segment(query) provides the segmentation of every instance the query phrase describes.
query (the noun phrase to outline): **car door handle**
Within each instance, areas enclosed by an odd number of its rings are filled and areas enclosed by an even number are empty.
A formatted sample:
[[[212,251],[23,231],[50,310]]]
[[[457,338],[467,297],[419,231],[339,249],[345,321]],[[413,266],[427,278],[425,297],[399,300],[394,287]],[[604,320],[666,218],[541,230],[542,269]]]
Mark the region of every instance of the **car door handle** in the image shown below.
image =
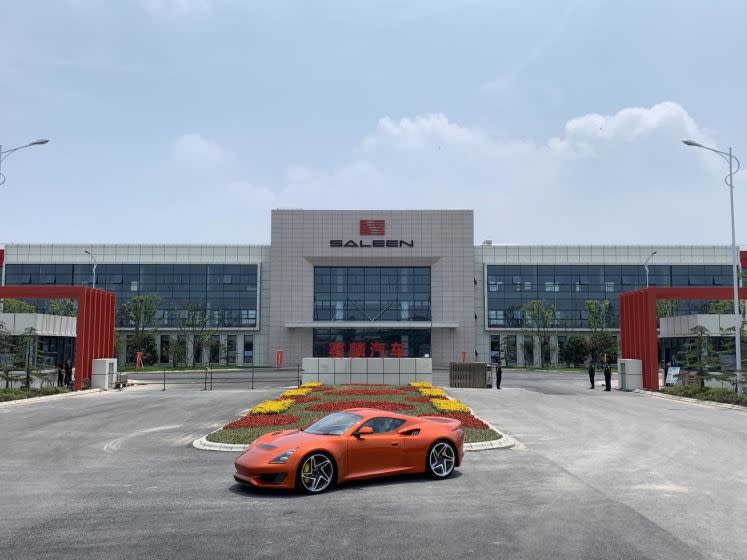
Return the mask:
[[[390,444],[393,446],[398,446],[399,444],[399,442],[397,441],[393,442]]]

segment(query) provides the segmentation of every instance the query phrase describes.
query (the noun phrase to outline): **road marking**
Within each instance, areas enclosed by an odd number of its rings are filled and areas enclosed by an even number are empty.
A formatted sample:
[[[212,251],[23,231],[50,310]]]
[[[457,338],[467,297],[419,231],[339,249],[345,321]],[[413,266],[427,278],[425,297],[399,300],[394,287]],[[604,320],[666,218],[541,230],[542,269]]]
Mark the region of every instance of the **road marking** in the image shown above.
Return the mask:
[[[112,440],[103,446],[103,451],[109,453],[116,451],[120,448],[123,442],[137,436],[160,431],[175,429],[181,427],[181,424],[177,425],[172,425],[162,426],[140,430],[120,437]]]

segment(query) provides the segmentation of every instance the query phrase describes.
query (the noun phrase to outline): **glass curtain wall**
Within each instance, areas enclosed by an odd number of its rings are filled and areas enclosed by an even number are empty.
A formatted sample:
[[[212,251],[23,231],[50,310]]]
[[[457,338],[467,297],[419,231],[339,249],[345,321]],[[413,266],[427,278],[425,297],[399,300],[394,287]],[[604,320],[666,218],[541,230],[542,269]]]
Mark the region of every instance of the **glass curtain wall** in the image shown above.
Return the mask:
[[[177,328],[187,306],[194,306],[206,313],[211,327],[223,327],[252,328],[257,326],[258,292],[258,265],[196,264],[100,264],[97,268],[96,287],[115,293],[117,310],[126,302],[139,295],[155,294],[160,297],[155,326]],[[87,264],[55,264],[51,265],[7,264],[6,269],[6,285],[77,285],[90,286],[92,281],[91,266]],[[33,300],[38,312],[44,312],[49,302],[42,300]],[[125,323],[118,312],[117,326],[126,327]]]
[[[556,309],[556,328],[586,328],[588,316],[584,306],[586,300],[609,301],[612,313],[609,327],[617,328],[619,319],[619,295],[623,292],[644,288],[646,284],[645,270],[640,265],[488,265],[487,270],[487,312],[489,328],[519,328],[521,324],[521,306],[533,300],[540,300]],[[649,286],[731,286],[731,267],[727,265],[649,265]],[[679,315],[704,312],[706,302],[679,302]]]

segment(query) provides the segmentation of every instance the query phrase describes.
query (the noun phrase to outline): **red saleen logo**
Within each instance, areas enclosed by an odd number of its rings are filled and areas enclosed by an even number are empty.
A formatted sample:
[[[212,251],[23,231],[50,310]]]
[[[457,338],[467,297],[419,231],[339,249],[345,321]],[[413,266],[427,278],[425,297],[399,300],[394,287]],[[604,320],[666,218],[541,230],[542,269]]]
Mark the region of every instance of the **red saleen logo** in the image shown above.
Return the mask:
[[[360,236],[383,236],[385,233],[385,220],[360,220]]]

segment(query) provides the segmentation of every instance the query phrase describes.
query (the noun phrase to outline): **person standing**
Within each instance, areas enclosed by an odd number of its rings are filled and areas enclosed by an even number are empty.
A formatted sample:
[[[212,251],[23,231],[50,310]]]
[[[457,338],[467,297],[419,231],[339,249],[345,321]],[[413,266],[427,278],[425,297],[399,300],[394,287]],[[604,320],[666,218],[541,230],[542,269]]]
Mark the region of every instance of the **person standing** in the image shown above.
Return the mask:
[[[611,392],[611,369],[610,364],[606,363],[604,369],[605,388],[604,390],[609,392],[610,390]]]
[[[665,365],[664,372],[664,380],[663,384],[668,387],[670,384],[667,379],[669,369],[671,368],[671,362],[667,362]]]
[[[502,369],[501,364],[499,361],[496,365],[496,389],[501,389],[500,384],[501,386],[502,376]]]
[[[64,384],[66,387],[70,387],[72,380],[72,367],[71,362],[69,359],[64,362]]]
[[[56,369],[57,377],[57,387],[63,387],[64,385],[64,371],[63,364],[59,363],[61,364],[58,364]]]
[[[594,389],[595,375],[595,369],[593,365],[593,363],[590,363],[588,370],[590,385],[589,389]]]

